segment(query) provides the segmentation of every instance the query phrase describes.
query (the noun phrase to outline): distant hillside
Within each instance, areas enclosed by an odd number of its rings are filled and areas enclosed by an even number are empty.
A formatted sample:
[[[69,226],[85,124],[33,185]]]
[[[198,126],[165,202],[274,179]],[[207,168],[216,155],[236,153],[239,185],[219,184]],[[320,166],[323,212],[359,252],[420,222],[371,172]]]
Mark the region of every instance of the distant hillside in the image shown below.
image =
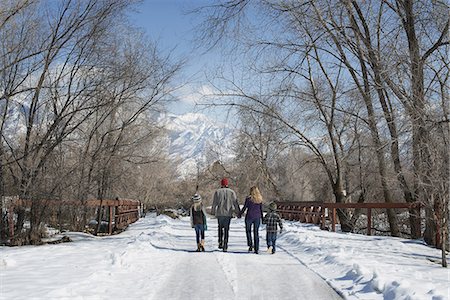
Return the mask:
[[[233,158],[234,154],[231,148],[234,132],[232,128],[225,124],[217,122],[200,113],[187,113],[189,114],[179,115],[168,114],[161,117],[159,123],[165,127],[167,131],[167,138],[168,142],[167,149],[170,159],[178,163],[178,170],[181,176],[195,175],[197,172],[197,166],[202,169],[213,162],[217,160],[225,161]]]

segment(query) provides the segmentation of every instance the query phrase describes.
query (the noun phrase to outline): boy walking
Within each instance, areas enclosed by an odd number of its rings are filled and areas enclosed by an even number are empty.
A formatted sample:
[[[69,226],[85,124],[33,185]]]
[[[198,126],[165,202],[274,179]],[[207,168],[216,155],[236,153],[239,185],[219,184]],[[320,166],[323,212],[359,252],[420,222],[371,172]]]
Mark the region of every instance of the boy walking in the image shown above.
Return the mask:
[[[283,227],[280,215],[276,212],[277,206],[275,202],[273,202],[269,204],[269,212],[265,215],[263,220],[263,224],[266,224],[266,237],[267,245],[268,249],[267,252],[273,254],[276,252],[277,227],[278,225],[280,228],[280,234],[282,231]]]

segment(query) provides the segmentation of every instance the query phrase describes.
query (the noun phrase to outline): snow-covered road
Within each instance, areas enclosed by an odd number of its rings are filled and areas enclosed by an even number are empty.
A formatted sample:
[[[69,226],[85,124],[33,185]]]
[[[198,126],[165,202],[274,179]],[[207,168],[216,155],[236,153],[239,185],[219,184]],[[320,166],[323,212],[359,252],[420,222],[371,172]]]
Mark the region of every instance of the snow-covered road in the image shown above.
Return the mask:
[[[131,225],[125,232],[115,236],[97,237],[81,233],[67,233],[75,242],[53,245],[14,247],[0,247],[0,300],[27,299],[156,299],[160,300],[189,299],[339,299],[338,291],[345,299],[352,300],[366,299],[377,300],[407,299],[412,300],[450,300],[450,270],[439,266],[440,251],[425,245],[423,241],[398,238],[323,231],[316,226],[296,222],[284,221],[285,232],[278,238],[278,252],[274,255],[264,253],[265,245],[264,226],[260,230],[262,254],[247,253],[243,219],[232,219],[228,253],[217,250],[217,221],[209,218],[209,229],[206,233],[206,253],[196,253],[195,234],[189,223],[188,216],[175,221],[166,216],[148,216]]]
[[[233,219],[230,232],[229,253],[224,253],[217,249],[217,225],[215,219],[209,219],[209,229],[206,233],[206,253],[199,253],[192,251],[196,248],[194,230],[190,228],[188,218],[173,220],[162,216],[157,218],[149,217],[140,220],[122,234],[108,237],[92,237],[82,234],[69,234],[76,242],[56,245],[48,245],[36,247],[2,248],[0,283],[0,299],[254,299],[342,299],[339,295],[322,279],[303,265],[300,261],[281,248],[274,256],[263,252],[258,255],[247,252],[243,220]],[[265,249],[264,231],[261,231],[261,250]]]
[[[217,227],[216,220],[211,219],[209,223],[209,229],[206,236],[206,253],[191,252],[195,247],[194,231],[184,222],[170,227],[168,232],[162,233],[172,238],[159,237],[150,242],[156,249],[165,250],[172,261],[163,282],[158,286],[156,293],[152,295],[154,299],[291,299],[342,299],[323,280],[297,260],[281,249],[274,256],[263,252],[258,255],[247,252],[243,220],[233,220],[230,232],[229,252],[224,253],[217,249]],[[261,238],[261,249],[265,249],[265,240]]]

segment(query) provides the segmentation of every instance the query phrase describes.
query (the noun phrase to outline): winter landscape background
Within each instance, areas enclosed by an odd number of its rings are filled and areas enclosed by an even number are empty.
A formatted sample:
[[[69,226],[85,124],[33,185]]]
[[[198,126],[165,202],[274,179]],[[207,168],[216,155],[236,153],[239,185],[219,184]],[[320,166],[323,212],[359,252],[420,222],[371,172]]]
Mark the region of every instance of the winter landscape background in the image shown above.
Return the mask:
[[[221,299],[288,298],[313,299],[449,299],[450,163],[450,4],[440,0],[304,0],[292,1],[270,0],[0,0],[0,299],[155,299],[214,298]],[[187,212],[195,192],[201,195],[204,206],[209,206],[222,178],[227,178],[241,205],[252,187],[259,187],[265,208],[272,202],[286,202],[295,213],[314,207],[338,207],[329,218],[339,221],[338,232],[321,231],[315,226],[286,221],[285,231],[280,235],[277,255],[246,253],[243,219],[233,219],[229,254],[217,250],[216,220],[210,215],[206,253],[194,253],[194,236],[186,215],[174,220],[162,215],[137,218],[146,211],[162,213]],[[45,242],[65,234],[72,242],[50,245]],[[355,234],[370,231],[374,237]],[[260,232],[264,244],[264,226]]]

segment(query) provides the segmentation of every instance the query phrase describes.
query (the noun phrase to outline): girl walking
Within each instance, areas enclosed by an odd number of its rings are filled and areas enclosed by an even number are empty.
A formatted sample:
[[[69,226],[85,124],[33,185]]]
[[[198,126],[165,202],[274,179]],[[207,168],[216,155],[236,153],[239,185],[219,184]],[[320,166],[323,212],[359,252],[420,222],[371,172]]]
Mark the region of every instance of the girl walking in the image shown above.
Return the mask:
[[[193,203],[190,209],[190,217],[191,227],[195,229],[196,234],[197,250],[195,251],[199,252],[201,251],[203,252],[205,251],[204,244],[205,234],[205,230],[207,230],[206,213],[204,207],[202,203],[201,197],[199,194],[195,194],[191,199]]]

